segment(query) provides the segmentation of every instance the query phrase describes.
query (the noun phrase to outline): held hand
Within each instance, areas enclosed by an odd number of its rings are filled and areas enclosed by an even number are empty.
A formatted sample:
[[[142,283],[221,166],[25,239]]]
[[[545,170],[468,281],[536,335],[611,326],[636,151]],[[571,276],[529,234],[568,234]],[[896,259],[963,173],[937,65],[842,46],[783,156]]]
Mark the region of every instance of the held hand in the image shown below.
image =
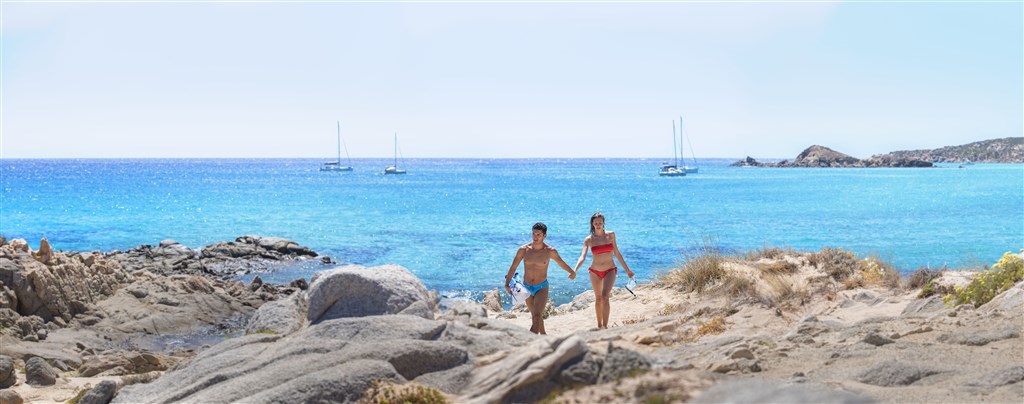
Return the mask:
[[[627,268],[626,267],[626,272],[628,277],[631,278],[633,278],[635,274],[635,273]]]
[[[576,276],[576,272],[574,270],[572,273],[571,271],[568,277],[570,280],[574,280]]]

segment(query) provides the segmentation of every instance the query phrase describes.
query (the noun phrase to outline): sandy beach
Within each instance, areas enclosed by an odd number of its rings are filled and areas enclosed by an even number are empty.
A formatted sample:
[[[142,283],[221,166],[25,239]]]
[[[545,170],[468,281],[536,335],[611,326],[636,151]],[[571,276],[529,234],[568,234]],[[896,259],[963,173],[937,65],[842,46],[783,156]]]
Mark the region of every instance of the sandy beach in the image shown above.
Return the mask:
[[[859,259],[838,249],[811,253],[771,249],[738,256],[703,256],[634,292],[615,288],[609,329],[596,330],[593,293],[588,291],[559,306],[549,305],[545,337],[529,334],[530,318],[520,307],[504,312],[486,297],[484,303],[439,298],[405,268],[344,266],[321,272],[307,285],[240,284],[198,271],[214,260],[217,268],[257,267],[248,253],[267,256],[273,251],[307,252],[287,240],[245,236],[200,255],[171,242],[126,253],[99,255],[31,250],[19,239],[0,246],[5,277],[0,345],[0,397],[6,402],[58,403],[78,398],[80,402],[330,401],[335,402],[407,399],[428,402],[962,402],[1021,402],[1024,397],[1024,282],[1019,282],[982,305],[944,303],[942,292],[925,297],[921,285],[911,286],[881,262]],[[979,274],[968,270],[931,273],[924,289],[943,291],[966,285]],[[65,281],[73,274],[103,293],[68,298],[84,288]],[[167,336],[194,341],[175,350],[155,349]],[[282,388],[251,387],[269,377],[282,378]],[[49,294],[29,291],[18,279],[31,279]],[[238,258],[213,260],[213,251],[227,251]],[[17,311],[34,305],[39,315],[20,315]]]

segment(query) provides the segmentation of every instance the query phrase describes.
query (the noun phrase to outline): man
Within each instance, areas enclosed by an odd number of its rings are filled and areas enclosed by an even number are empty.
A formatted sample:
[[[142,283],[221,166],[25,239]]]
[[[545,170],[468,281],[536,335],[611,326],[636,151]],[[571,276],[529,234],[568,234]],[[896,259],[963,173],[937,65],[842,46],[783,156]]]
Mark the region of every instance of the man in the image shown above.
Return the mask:
[[[532,325],[530,331],[537,334],[546,334],[544,327],[542,314],[547,302],[549,290],[547,276],[549,262],[553,259],[561,267],[569,273],[569,279],[575,279],[576,273],[563,260],[555,249],[545,243],[547,226],[539,222],[532,227],[532,243],[527,244],[520,247],[506,276],[505,289],[511,296],[510,282],[516,269],[522,260],[524,267],[524,276],[523,281],[524,285],[531,295],[526,300],[526,305],[532,316]]]

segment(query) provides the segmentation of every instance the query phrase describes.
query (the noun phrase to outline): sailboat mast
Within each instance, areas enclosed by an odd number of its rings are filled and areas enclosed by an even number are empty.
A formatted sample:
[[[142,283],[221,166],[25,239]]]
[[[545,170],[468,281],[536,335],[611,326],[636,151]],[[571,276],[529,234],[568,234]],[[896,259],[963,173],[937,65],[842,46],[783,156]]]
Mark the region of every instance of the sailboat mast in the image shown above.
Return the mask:
[[[673,159],[674,164],[678,166],[678,158],[676,154],[677,150],[676,137],[676,128],[674,119],[672,124],[673,134],[673,147],[674,161]]]
[[[397,169],[397,132],[395,132],[394,137],[394,165]]]
[[[683,135],[684,133],[682,121],[682,117],[680,114],[680,139],[679,150],[680,158],[683,162],[684,167],[685,165],[685,156],[683,153]]]
[[[341,149],[341,145],[340,124],[340,119],[337,123],[338,148],[337,153],[338,156],[337,159],[338,164],[340,165],[341,159],[340,161]]]

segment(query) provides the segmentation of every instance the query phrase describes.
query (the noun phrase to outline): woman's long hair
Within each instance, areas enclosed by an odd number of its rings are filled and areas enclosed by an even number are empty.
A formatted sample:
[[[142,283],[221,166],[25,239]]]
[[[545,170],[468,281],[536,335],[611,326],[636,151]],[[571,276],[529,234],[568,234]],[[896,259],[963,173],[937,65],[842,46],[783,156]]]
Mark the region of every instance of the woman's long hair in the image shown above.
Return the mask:
[[[595,229],[593,223],[595,219],[600,218],[604,218],[603,214],[600,212],[596,212],[590,219],[590,233],[591,235],[595,235]]]

